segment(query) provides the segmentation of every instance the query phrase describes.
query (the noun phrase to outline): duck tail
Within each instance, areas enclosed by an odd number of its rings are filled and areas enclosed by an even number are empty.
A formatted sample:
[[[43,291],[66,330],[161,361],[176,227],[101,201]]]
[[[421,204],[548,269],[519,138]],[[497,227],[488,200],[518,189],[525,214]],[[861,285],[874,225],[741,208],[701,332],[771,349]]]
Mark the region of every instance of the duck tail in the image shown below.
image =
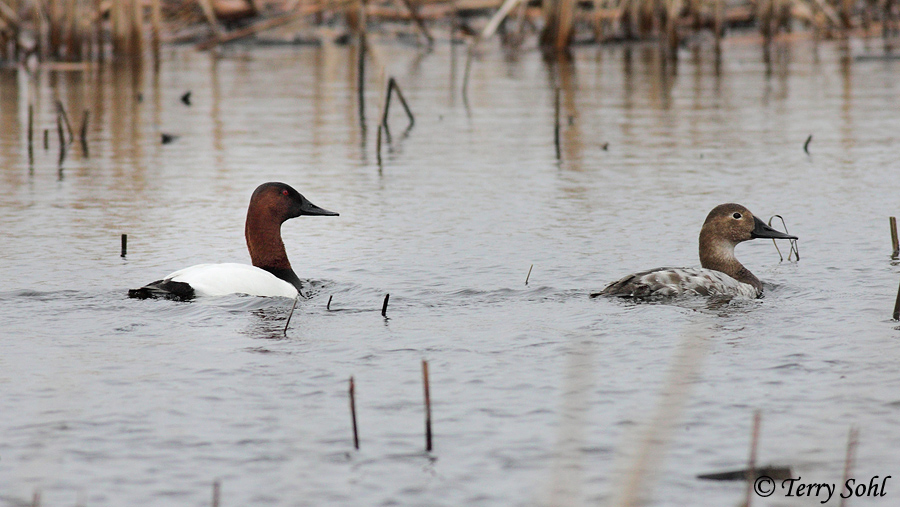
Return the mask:
[[[193,287],[188,283],[169,280],[158,280],[137,289],[130,289],[128,292],[128,297],[138,299],[148,299],[152,298],[167,299],[181,301],[187,301],[193,299],[195,295]]]

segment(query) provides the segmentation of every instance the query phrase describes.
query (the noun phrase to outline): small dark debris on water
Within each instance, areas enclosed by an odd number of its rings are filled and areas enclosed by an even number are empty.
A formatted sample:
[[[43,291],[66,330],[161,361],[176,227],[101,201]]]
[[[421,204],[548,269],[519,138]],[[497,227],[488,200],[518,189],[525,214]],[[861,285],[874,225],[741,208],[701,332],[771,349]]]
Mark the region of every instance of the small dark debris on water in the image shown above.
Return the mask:
[[[182,95],[180,99],[182,103],[188,106],[192,105],[191,104],[191,91],[188,91]]]
[[[806,140],[803,146],[803,149],[806,154],[809,155],[809,151],[808,148],[811,141],[813,137],[811,133]]]
[[[609,143],[607,142],[605,143],[603,143],[603,145],[601,147],[603,151],[608,151],[609,145]]]
[[[173,142],[179,138],[179,136],[171,134],[163,133],[161,135],[161,143],[164,144],[168,144]]]
[[[139,93],[136,95],[136,99],[138,103],[142,103],[144,99],[144,98],[142,93]]]
[[[723,481],[742,481],[747,480],[749,469],[722,472],[697,475],[697,479]],[[769,466],[755,469],[755,475],[754,480],[762,476],[766,476],[771,478],[775,481],[788,479],[793,477],[790,467]]]
[[[570,126],[574,126],[575,124],[575,117],[570,115],[569,117],[568,115],[568,125]]]

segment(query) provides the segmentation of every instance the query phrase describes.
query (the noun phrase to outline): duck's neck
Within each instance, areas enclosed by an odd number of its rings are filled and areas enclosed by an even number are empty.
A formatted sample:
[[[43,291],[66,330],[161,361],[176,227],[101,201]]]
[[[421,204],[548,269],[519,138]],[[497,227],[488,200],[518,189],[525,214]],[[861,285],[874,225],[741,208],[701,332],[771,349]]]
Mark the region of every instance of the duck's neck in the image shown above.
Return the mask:
[[[735,244],[728,240],[705,233],[707,231],[701,231],[699,248],[701,264],[703,268],[715,270],[726,274],[738,281],[752,286],[758,291],[762,291],[762,285],[758,278],[737,260],[734,253]]]
[[[253,266],[265,270],[295,286],[299,291],[301,283],[293,270],[286,253],[280,230],[281,222],[277,220],[267,219],[248,214],[245,229],[245,237]]]

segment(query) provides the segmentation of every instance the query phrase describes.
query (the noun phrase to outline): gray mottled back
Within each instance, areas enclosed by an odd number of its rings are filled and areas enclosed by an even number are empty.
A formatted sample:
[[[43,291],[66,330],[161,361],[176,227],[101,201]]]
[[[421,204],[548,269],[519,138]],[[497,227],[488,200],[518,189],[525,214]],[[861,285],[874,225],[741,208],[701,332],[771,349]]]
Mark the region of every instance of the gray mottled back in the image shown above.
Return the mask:
[[[733,296],[755,298],[761,293],[751,285],[739,282],[725,273],[709,269],[699,268],[674,268],[664,267],[632,274],[612,283],[600,292],[591,294],[592,297],[601,296],[609,296],[635,298],[647,298],[675,296],[685,294],[708,296]]]

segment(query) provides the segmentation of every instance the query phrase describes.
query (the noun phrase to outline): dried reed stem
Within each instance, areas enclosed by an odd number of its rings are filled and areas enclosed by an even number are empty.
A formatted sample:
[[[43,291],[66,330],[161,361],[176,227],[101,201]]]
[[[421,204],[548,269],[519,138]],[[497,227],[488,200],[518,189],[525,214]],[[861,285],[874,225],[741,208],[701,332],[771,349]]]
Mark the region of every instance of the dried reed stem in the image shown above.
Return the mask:
[[[428,362],[424,358],[422,361],[422,370],[425,410],[425,425],[426,447],[426,451],[431,452],[433,447],[432,442],[431,408],[430,387],[429,379]]]
[[[810,154],[808,148],[813,136],[814,135],[810,134],[804,143],[803,148],[804,152],[808,155]]]
[[[898,235],[897,222],[896,217],[891,216],[889,219],[891,232],[892,246],[892,258],[897,258],[900,253],[900,241],[898,241]]]
[[[66,130],[69,136],[69,144],[74,140],[74,135],[69,121],[68,116],[63,105],[61,101],[57,100],[56,103],[58,113],[63,119],[65,124]]]
[[[555,90],[555,108],[554,131],[554,141],[557,161],[561,159],[560,134],[560,98],[561,92],[559,86]]]
[[[127,253],[127,234],[122,234],[121,237],[121,250],[120,257],[126,257]]]
[[[367,20],[366,0],[361,0],[360,5],[358,42],[357,57],[357,84],[359,117],[361,129],[365,132],[366,127],[365,122],[365,61],[367,38],[366,40]]]
[[[28,108],[28,121],[27,134],[28,152],[29,164],[33,164],[34,160],[33,137],[34,133],[33,129],[34,117],[33,105],[29,103]]]
[[[386,294],[383,301],[383,304],[381,312],[382,316],[386,318],[386,312],[388,305],[390,294]]]
[[[215,480],[213,484],[212,501],[212,507],[219,507],[220,503],[220,480]]]
[[[532,263],[528,271],[525,282],[525,285],[528,285],[529,278],[533,268],[533,264]]]
[[[61,167],[66,155],[66,147],[65,134],[63,128],[63,124],[62,117],[59,113],[57,116],[57,128],[59,143],[59,159],[58,163]]]
[[[330,310],[330,306],[333,296],[332,294],[330,297],[329,295],[329,299],[326,306],[326,310]]]
[[[429,46],[433,45],[434,39],[430,33],[424,21],[420,15],[417,7],[412,0],[402,0],[404,4],[409,10],[412,18],[419,29],[426,38]]]
[[[299,290],[297,296],[296,295],[290,311],[284,328],[283,333],[286,337],[286,333],[291,320],[292,316],[297,304],[300,295]]]
[[[747,481],[744,507],[750,507],[752,496],[754,483],[756,479],[756,467],[757,453],[761,421],[761,411],[758,409],[754,411],[752,432],[746,480]]]
[[[89,118],[89,110],[85,109],[83,113],[82,122],[80,130],[80,139],[82,150],[86,158],[89,154],[87,140],[87,134]]]
[[[49,129],[44,129],[43,134],[43,147],[45,151],[50,149],[49,148]]]
[[[898,287],[898,292],[892,316],[893,320],[900,320],[900,287]]]
[[[855,459],[855,454],[858,441],[859,431],[856,427],[851,427],[848,437],[843,474],[843,478],[841,484],[846,484],[851,474]],[[842,494],[839,506],[844,507],[846,504],[846,499]]]
[[[359,442],[357,421],[355,399],[355,385],[353,376],[351,376],[349,380],[349,389],[350,407],[352,424],[354,447],[355,449],[359,450]]]

